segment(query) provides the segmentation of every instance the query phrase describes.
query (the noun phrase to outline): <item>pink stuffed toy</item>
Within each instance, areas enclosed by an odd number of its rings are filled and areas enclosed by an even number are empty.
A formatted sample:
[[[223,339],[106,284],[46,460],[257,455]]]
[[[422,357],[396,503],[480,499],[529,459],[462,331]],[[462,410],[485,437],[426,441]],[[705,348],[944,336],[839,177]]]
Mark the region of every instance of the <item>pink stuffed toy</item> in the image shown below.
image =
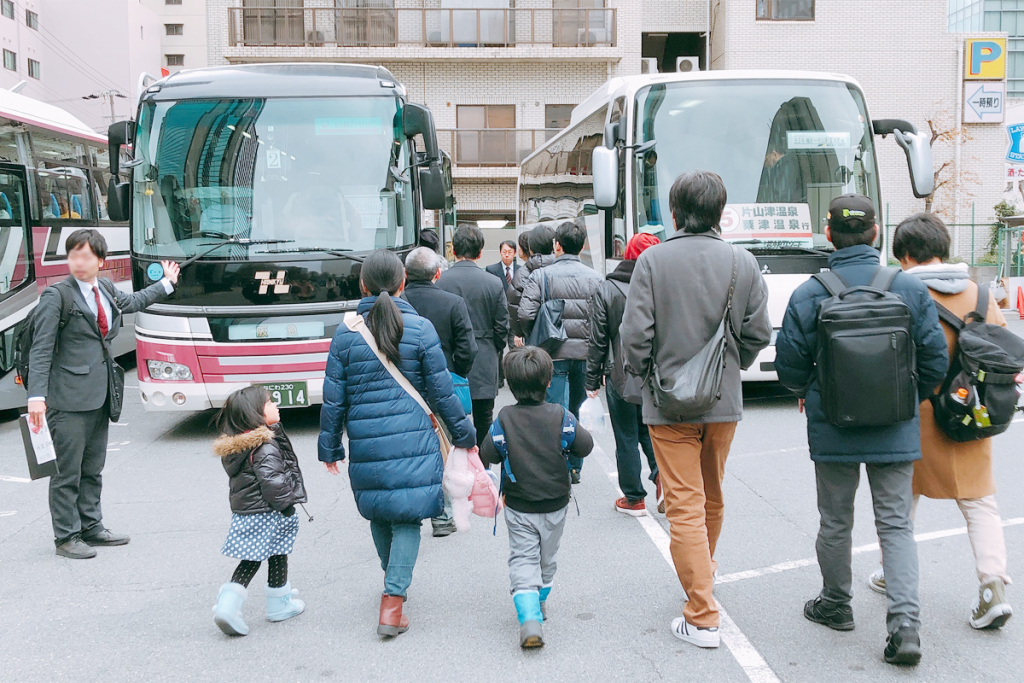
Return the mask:
[[[484,467],[477,452],[459,448],[454,448],[447,459],[443,479],[444,488],[451,500],[453,520],[459,532],[470,530],[470,513],[480,516],[493,518],[500,508],[499,493],[494,474]]]

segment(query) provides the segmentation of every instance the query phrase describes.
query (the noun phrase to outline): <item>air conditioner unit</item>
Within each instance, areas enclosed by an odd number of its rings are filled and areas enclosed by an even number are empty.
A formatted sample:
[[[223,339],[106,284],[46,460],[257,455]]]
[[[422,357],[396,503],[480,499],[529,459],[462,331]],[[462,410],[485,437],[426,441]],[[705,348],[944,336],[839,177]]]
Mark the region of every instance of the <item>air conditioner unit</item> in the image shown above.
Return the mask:
[[[641,74],[654,74],[658,73],[658,60],[655,58],[641,58]]]
[[[676,57],[676,72],[686,72],[699,71],[699,57],[695,56],[690,56],[686,57]]]

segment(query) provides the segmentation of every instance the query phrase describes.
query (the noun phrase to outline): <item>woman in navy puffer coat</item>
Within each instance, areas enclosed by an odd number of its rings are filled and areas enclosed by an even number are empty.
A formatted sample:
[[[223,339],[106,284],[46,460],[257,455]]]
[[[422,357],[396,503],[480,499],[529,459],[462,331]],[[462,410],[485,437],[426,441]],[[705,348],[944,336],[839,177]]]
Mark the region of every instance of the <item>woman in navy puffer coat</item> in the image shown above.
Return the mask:
[[[371,522],[371,531],[385,574],[378,633],[383,636],[394,636],[408,629],[408,621],[402,614],[402,604],[411,581],[419,546],[421,520],[440,515],[443,509],[442,479],[443,465],[439,442],[427,413],[395,380],[359,332],[340,324],[332,342],[326,370],[318,456],[332,474],[338,474],[338,463],[346,459],[341,433],[348,428],[350,456],[349,475],[359,513]],[[364,296],[356,311],[363,317],[381,353],[396,365],[448,428],[455,446],[475,450],[476,432],[456,396],[438,335],[429,321],[417,315],[408,303],[398,298],[404,286],[405,275],[401,260],[392,252],[380,249],[366,258],[361,269],[360,285]]]

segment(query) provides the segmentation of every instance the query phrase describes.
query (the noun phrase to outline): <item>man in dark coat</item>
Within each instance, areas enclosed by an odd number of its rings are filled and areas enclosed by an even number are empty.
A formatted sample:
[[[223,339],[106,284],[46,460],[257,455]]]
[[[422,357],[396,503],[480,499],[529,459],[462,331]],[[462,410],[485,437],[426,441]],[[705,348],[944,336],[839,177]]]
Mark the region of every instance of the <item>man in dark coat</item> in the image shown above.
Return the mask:
[[[853,629],[851,556],[854,503],[862,462],[866,465],[884,568],[888,601],[887,622],[889,637],[884,657],[889,663],[916,664],[920,657],[920,605],[918,591],[919,565],[911,518],[913,463],[921,458],[919,416],[885,427],[838,427],[827,422],[818,386],[815,360],[817,352],[817,319],[821,303],[831,295],[817,279],[809,279],[793,292],[777,340],[775,365],[780,381],[800,398],[801,409],[806,409],[810,456],[815,465],[818,504],[821,520],[816,547],[824,585],[819,596],[805,603],[805,618],[837,630]],[[829,256],[829,268],[850,287],[870,285],[880,266],[879,252],[872,246],[879,232],[871,199],[858,195],[843,195],[831,201],[826,234],[837,250]],[[913,321],[912,334],[916,349],[917,388],[920,400],[926,399],[943,379],[948,365],[947,345],[932,298],[919,278],[897,272],[889,289],[908,305]]]
[[[487,436],[493,418],[494,400],[497,394],[499,352],[505,347],[508,331],[508,316],[506,296],[501,282],[477,266],[484,244],[484,235],[476,226],[465,224],[457,229],[453,237],[453,248],[457,261],[436,283],[442,289],[462,297],[466,301],[479,349],[468,377],[473,406],[473,417],[479,443]]]
[[[82,229],[71,233],[65,245],[71,277],[44,290],[33,315],[34,335],[29,357],[28,412],[32,428],[39,428],[45,420],[53,439],[59,473],[50,477],[49,500],[57,555],[73,559],[87,559],[97,556],[92,546],[115,546],[127,544],[130,537],[112,533],[103,526],[100,500],[111,412],[110,375],[114,361],[108,347],[119,331],[123,314],[136,313],[170,295],[180,270],[174,262],[163,262],[161,280],[138,292],[124,294],[105,278],[98,277],[107,254],[106,240],[98,230]],[[63,306],[70,305],[65,325],[61,326]]]
[[[516,259],[516,243],[510,240],[506,240],[500,243],[500,261],[484,268],[487,272],[501,279],[504,286],[507,300],[512,286],[513,280],[520,267]],[[499,354],[498,364],[499,374],[499,387],[504,385],[504,376],[502,364],[504,349]],[[508,345],[511,349],[513,345],[512,334],[508,335]]]
[[[546,225],[540,225],[527,232],[529,251],[526,255],[525,264],[513,277],[513,286],[505,292],[508,301],[510,328],[513,339],[513,346],[522,346],[525,342],[525,334],[519,321],[518,310],[526,284],[533,272],[554,262],[556,258],[553,253],[554,230]]]

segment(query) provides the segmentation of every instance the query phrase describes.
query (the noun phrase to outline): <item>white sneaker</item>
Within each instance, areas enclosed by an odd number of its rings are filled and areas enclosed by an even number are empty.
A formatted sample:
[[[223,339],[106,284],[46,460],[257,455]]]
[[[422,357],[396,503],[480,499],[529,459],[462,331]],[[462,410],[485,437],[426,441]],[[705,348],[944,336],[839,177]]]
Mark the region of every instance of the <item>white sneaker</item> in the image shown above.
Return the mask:
[[[885,595],[886,593],[886,583],[883,568],[879,568],[868,576],[868,586],[875,592]]]
[[[698,647],[705,648],[717,648],[720,644],[719,627],[702,628],[696,627],[688,623],[683,616],[672,620],[672,631],[675,636],[681,640],[688,642]]]

